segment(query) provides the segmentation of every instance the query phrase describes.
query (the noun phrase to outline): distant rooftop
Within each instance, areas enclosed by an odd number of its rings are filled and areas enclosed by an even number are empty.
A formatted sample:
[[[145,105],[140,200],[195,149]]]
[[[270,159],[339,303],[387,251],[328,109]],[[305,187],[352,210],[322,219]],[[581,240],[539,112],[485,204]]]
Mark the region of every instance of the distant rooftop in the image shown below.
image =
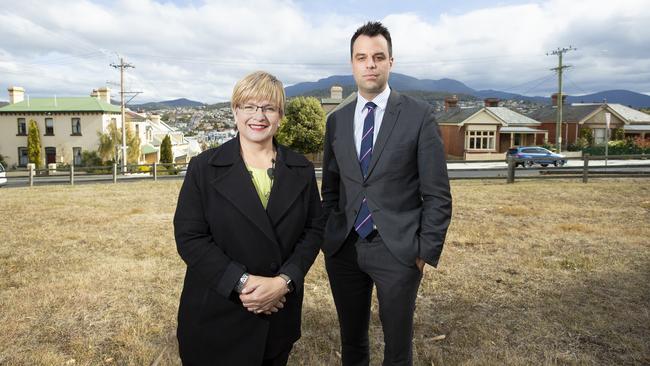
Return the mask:
[[[34,98],[26,99],[18,103],[10,104],[0,108],[0,114],[4,114],[22,112],[98,112],[121,113],[120,106],[113,105],[100,100],[95,97],[58,97],[56,98]]]

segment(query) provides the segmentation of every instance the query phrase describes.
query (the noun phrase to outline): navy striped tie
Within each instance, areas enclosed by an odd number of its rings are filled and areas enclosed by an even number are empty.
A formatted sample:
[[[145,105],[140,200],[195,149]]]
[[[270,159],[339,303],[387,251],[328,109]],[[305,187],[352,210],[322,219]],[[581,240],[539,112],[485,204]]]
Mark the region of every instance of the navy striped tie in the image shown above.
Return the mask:
[[[366,178],[370,161],[372,156],[374,128],[374,113],[377,106],[374,102],[369,102],[364,106],[369,110],[364,120],[364,124],[359,155],[359,162],[364,179]],[[360,207],[358,215],[354,224],[355,230],[361,238],[366,238],[374,229],[373,221],[368,207],[366,197],[364,197]]]

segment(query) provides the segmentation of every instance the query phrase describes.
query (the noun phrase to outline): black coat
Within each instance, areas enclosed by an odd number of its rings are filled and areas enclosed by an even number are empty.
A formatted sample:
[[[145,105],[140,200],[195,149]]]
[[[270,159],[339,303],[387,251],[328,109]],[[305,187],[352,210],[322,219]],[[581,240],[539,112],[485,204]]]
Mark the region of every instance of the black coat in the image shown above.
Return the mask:
[[[304,278],[319,250],[322,238],[322,222],[320,201],[313,165],[304,157],[278,144],[274,181],[267,208],[264,209],[240,154],[239,138],[235,138],[219,147],[204,152],[191,160],[180,193],[174,219],[175,237],[179,254],[188,266],[180,301],[177,333],[181,358],[186,365],[259,365],[264,357],[272,357],[291,346],[300,336],[300,328]],[[244,272],[262,276],[274,276],[280,273],[287,274],[295,283],[295,291],[287,295],[284,309],[272,315],[255,315],[244,308],[234,288]]]

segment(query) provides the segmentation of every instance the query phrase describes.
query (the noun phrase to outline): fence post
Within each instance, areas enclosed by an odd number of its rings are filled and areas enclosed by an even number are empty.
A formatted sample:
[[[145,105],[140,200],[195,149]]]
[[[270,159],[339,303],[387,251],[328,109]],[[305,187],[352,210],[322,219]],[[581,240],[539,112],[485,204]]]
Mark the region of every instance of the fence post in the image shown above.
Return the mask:
[[[33,164],[29,164],[29,186],[32,187],[33,187],[34,179],[34,174],[35,174],[34,170],[34,166]]]
[[[157,164],[155,161],[153,164],[153,177],[154,181],[157,181]]]
[[[74,185],[74,165],[70,165],[70,184],[73,185]]]
[[[508,164],[507,183],[509,184],[514,183],[515,179],[515,169],[516,165],[513,156],[509,156],[508,159]]]
[[[585,153],[583,157],[583,183],[588,183],[588,174],[589,158],[589,154],[587,153]]]
[[[113,163],[113,170],[112,175],[113,173],[112,179],[113,177],[113,183],[117,183],[117,163]]]

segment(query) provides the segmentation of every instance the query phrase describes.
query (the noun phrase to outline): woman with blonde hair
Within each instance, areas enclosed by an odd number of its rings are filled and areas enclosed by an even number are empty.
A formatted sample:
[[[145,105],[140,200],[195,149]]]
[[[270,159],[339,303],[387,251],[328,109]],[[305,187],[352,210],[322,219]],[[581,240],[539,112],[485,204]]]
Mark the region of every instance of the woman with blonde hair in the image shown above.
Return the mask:
[[[304,278],[318,253],[322,237],[321,207],[313,165],[304,157],[277,143],[274,138],[284,113],[285,96],[282,83],[269,73],[258,71],[243,78],[234,87],[231,104],[238,131],[237,137],[216,148],[205,151],[191,160],[179,196],[174,222],[177,249],[187,268],[179,309],[177,334],[181,359],[184,365],[286,365],[293,343],[300,338],[300,328]]]

